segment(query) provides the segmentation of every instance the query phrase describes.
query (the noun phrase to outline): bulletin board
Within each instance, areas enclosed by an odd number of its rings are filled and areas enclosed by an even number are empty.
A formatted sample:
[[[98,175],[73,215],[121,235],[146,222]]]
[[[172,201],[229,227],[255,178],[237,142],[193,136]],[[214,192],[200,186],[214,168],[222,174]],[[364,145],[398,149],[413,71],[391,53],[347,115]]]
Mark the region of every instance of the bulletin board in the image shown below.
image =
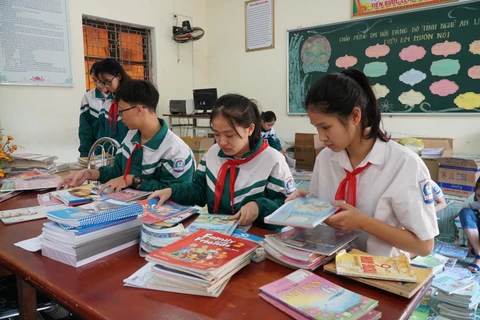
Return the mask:
[[[305,114],[304,101],[309,88],[317,80],[328,73],[338,72],[349,67],[360,69],[368,76],[378,100],[382,113],[386,114],[417,115],[446,114],[480,114],[480,1],[466,1],[433,8],[380,16],[373,18],[352,20],[340,23],[292,30],[287,31],[288,52],[287,71],[288,76],[287,93],[287,114]]]

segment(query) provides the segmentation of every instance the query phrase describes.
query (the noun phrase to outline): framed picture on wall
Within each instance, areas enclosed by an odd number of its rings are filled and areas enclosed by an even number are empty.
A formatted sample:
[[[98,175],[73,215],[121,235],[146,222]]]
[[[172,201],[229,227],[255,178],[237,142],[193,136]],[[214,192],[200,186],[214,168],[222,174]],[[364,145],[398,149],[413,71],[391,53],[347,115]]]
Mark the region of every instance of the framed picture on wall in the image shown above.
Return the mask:
[[[246,52],[268,49],[274,48],[274,0],[253,0],[245,2],[245,48]]]

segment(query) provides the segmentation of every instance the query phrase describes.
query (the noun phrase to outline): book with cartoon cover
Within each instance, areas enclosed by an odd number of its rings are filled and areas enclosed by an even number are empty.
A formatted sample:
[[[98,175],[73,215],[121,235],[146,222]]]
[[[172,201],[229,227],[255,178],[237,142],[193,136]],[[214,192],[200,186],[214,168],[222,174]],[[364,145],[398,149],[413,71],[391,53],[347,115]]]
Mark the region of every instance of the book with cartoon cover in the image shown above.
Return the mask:
[[[95,184],[91,183],[68,189],[55,191],[49,194],[67,205],[71,206],[85,204],[91,202],[96,198],[100,198],[97,193]]]
[[[158,206],[158,198],[152,198],[139,201],[137,203],[141,204],[143,208],[143,213],[140,220],[144,223],[153,225],[158,226],[162,226],[169,227],[175,225],[194,214],[199,210],[195,208],[187,206],[183,206],[176,203],[172,201],[165,201],[162,206]]]
[[[227,267],[231,264],[235,265],[239,260],[252,253],[258,244],[249,240],[237,238],[216,232],[202,229],[176,242],[147,255],[146,260],[181,271],[190,272],[194,271],[199,275],[208,275],[212,277],[216,274],[217,270],[223,267]]]
[[[300,197],[286,203],[271,214],[264,218],[265,223],[269,224],[291,226],[295,227],[308,228],[310,229],[315,227],[337,211],[338,207],[330,205],[330,201],[314,198],[308,198]]]
[[[351,253],[347,253],[346,250],[341,250],[336,257],[336,268],[337,274],[351,276],[376,279],[391,280],[407,282],[417,282],[417,277],[411,266],[408,258],[403,254],[393,257],[375,256],[363,254]]]
[[[231,235],[237,226],[238,222],[237,220],[229,220],[233,215],[219,214],[201,214],[187,227],[187,231],[192,233],[202,229],[210,230],[228,235]]]
[[[325,279],[307,270],[300,269],[286,276],[259,288],[260,292],[286,305],[311,319],[333,319],[340,318],[346,320],[356,320],[367,314],[378,305],[378,301],[369,298],[348,290]]]

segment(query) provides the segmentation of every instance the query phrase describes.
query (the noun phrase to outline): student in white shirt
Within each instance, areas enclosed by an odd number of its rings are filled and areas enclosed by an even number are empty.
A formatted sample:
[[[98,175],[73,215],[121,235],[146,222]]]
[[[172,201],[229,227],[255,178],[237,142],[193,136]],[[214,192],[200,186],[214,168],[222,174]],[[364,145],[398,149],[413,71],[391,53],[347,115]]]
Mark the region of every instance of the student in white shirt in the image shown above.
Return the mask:
[[[479,235],[480,219],[480,201],[479,203],[480,195],[480,177],[476,182],[476,189],[474,193],[468,197],[464,204],[464,208],[459,212],[459,216],[462,227],[466,236],[471,247],[471,253],[475,256],[475,260],[470,265],[469,263],[468,268],[471,272],[476,273],[480,271],[480,239]]]
[[[313,84],[307,95],[305,105],[310,121],[315,127],[326,147],[317,157],[310,187],[311,196],[325,199],[346,201],[332,201],[343,210],[324,221],[332,227],[341,230],[363,230],[363,234],[355,241],[354,246],[373,255],[392,256],[402,253],[426,256],[432,252],[434,245],[434,237],[439,233],[428,169],[422,160],[410,150],[389,139],[380,127],[381,121],[381,114],[374,94],[367,78],[362,72],[354,69],[347,69],[340,73],[328,74]],[[307,195],[309,191],[301,190],[290,196],[287,200]]]

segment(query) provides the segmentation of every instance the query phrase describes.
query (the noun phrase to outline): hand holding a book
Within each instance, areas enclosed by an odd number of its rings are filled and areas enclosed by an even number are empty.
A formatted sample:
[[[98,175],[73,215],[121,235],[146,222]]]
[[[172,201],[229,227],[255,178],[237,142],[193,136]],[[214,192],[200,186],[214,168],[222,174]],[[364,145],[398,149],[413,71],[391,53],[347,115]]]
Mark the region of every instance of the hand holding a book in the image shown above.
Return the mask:
[[[152,193],[148,198],[149,199],[155,198],[159,198],[159,200],[157,206],[158,207],[162,206],[164,202],[168,200],[171,197],[172,193],[172,189],[170,188],[166,188],[164,189],[158,190]]]
[[[299,197],[306,197],[309,193],[309,191],[305,189],[302,189],[298,190],[289,195],[286,199],[285,202],[286,203],[295,199]]]
[[[246,204],[242,207],[238,213],[233,216],[228,218],[228,220],[234,220],[238,219],[238,225],[250,225],[258,218],[259,212],[259,208],[257,203],[253,201],[251,201]]]
[[[105,194],[110,194],[116,192],[118,192],[127,187],[127,185],[125,181],[123,176],[121,176],[110,180],[106,183],[101,186],[101,187],[98,191],[99,194],[103,194],[105,190]]]
[[[57,187],[57,190],[63,189],[67,189],[79,186],[83,184],[86,180],[98,180],[99,174],[98,170],[90,169],[86,169],[88,170],[81,170],[73,173],[63,178]]]
[[[340,208],[341,211],[331,216],[324,221],[326,224],[335,229],[343,231],[362,230],[364,225],[368,222],[371,217],[366,214],[362,212],[358,209],[344,202],[338,201],[332,201],[331,204],[336,207]]]

